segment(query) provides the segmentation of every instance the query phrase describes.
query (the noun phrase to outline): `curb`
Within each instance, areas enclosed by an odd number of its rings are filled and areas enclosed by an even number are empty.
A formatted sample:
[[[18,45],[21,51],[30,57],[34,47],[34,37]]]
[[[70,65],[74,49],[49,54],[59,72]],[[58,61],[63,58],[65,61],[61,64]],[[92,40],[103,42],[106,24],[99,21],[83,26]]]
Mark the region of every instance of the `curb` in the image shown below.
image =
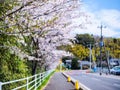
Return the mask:
[[[92,90],[81,83],[79,81],[80,90],[82,89],[83,90]],[[71,77],[69,78],[71,78],[71,82],[75,85],[75,83],[77,80]],[[63,71],[62,74],[67,78],[70,76],[65,73]]]

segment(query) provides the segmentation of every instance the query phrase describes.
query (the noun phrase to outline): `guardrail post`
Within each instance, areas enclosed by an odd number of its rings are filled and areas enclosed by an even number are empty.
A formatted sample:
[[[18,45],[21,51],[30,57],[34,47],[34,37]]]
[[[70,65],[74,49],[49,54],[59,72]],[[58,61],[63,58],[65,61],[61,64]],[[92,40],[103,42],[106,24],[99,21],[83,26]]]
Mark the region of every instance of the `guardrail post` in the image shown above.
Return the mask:
[[[43,74],[43,82],[45,78],[45,71]]]
[[[0,82],[0,90],[2,90],[2,82]]]
[[[45,75],[45,79],[48,75],[48,72],[46,70]]]
[[[41,84],[41,72],[39,75],[40,81],[40,86]]]
[[[29,78],[27,76],[27,90],[29,90]]]
[[[41,84],[42,82],[42,72],[41,74]]]
[[[44,81],[45,75],[45,71],[42,76],[43,77],[43,81]]]
[[[35,90],[37,89],[37,75],[35,75]]]
[[[44,74],[44,81],[46,77],[46,71]]]

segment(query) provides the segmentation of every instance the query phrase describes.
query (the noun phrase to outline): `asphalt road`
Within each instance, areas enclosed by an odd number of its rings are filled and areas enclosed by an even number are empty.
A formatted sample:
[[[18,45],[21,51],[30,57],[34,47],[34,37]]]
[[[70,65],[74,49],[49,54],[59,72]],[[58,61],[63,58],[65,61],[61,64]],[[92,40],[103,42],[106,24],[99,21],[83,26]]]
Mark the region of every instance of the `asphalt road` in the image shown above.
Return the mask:
[[[103,77],[99,75],[95,75],[84,73],[80,71],[71,71],[73,72],[68,72],[66,73],[74,78],[74,79],[79,80],[79,82],[83,84],[92,90],[120,90],[120,79],[115,78],[111,78]]]

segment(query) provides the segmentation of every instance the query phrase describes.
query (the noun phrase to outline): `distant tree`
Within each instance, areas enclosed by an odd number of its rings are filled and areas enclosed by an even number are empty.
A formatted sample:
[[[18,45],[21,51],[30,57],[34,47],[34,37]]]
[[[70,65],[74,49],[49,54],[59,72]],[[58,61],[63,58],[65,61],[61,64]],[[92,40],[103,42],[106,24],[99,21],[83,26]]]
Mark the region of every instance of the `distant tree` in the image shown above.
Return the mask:
[[[70,50],[69,48],[69,50],[74,56],[80,58],[78,59],[82,60],[89,56],[89,49],[84,47],[85,46],[81,45],[76,44],[72,46]]]
[[[93,35],[85,34],[77,34],[75,38],[76,38],[75,43],[77,44],[81,44],[86,47],[89,47],[89,44],[94,44],[95,42]]]
[[[114,43],[117,43],[117,39],[115,37],[113,40]]]
[[[73,58],[71,64],[71,69],[79,69],[80,67],[79,68],[79,63],[78,60],[80,59],[76,58]]]
[[[118,38],[104,38],[105,44],[105,48],[108,52],[109,51],[111,58],[120,58],[120,39]]]
[[[64,56],[63,58],[62,56],[62,62],[65,63],[67,63],[64,61],[68,60],[72,60],[72,57],[68,56]]]

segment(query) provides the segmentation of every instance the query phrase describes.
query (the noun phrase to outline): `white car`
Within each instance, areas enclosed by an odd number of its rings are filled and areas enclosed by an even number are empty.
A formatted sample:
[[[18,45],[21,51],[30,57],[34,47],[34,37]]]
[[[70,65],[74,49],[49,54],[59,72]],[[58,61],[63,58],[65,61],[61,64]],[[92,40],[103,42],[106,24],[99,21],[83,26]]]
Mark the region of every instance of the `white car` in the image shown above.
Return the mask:
[[[116,66],[111,69],[110,68],[110,72],[111,74],[120,75],[120,66]]]

